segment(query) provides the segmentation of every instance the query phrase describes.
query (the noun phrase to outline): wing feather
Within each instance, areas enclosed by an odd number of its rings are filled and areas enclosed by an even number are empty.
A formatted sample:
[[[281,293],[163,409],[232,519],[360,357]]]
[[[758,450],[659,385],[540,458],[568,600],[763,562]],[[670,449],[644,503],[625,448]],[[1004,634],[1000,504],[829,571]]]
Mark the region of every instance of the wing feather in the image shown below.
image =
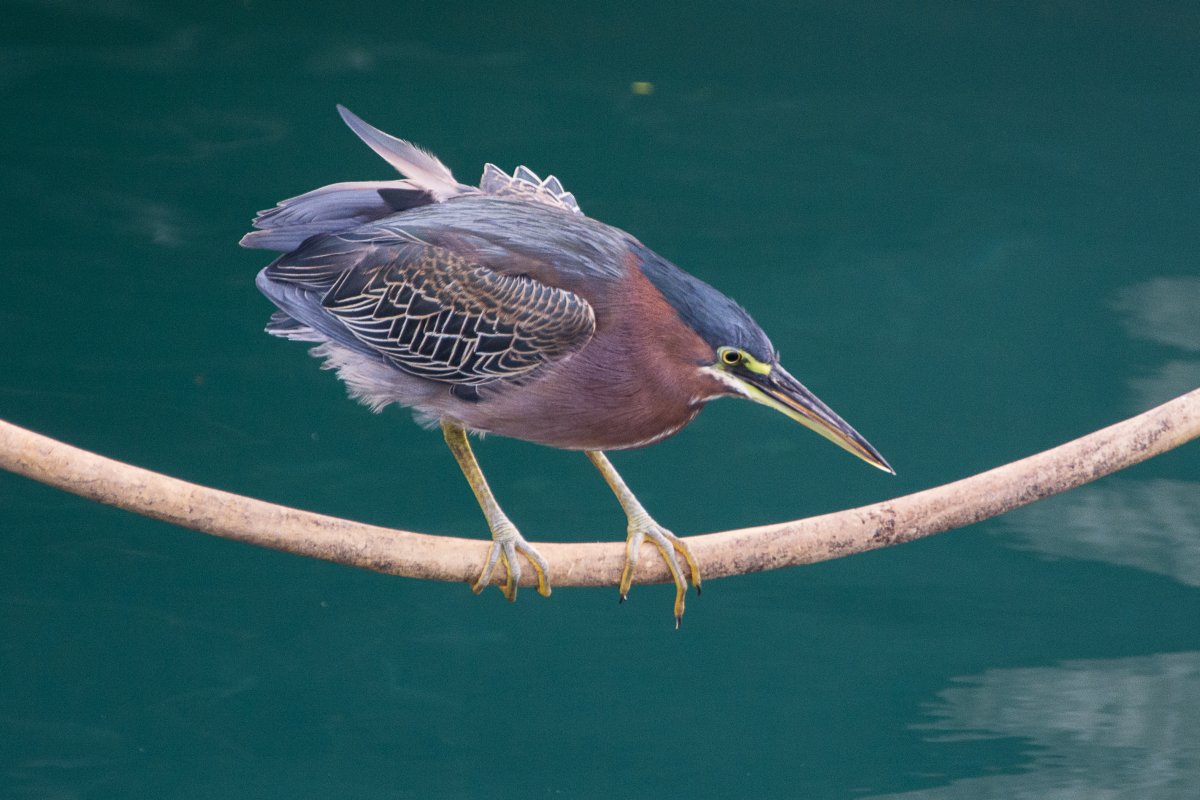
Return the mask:
[[[443,247],[433,246],[392,227],[313,237],[296,251],[283,256],[264,270],[265,284],[281,284],[278,294],[287,296],[290,304],[284,309],[290,317],[361,352],[369,352],[409,374],[464,387],[523,377],[540,367],[570,355],[589,340],[596,328],[592,306],[575,293],[547,285],[526,275],[499,273]]]

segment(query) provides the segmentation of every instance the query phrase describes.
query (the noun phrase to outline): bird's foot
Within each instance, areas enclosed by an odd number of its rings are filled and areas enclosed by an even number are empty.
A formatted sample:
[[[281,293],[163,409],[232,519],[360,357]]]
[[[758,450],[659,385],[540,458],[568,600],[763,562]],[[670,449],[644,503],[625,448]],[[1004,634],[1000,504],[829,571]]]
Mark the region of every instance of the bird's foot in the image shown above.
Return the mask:
[[[680,627],[685,605],[687,582],[676,555],[676,551],[683,556],[689,566],[691,579],[699,596],[701,589],[701,579],[699,567],[688,546],[682,539],[661,526],[648,516],[630,520],[629,530],[626,546],[626,559],[619,586],[620,602],[624,602],[632,584],[641,545],[647,538],[657,548],[664,559],[676,586],[676,598],[674,608],[676,628]]]
[[[479,577],[471,588],[474,593],[479,594],[490,584],[497,564],[502,561],[506,570],[506,581],[500,588],[506,598],[511,602],[515,602],[521,575],[521,567],[519,555],[525,557],[533,567],[537,575],[537,592],[543,596],[550,596],[551,590],[547,577],[548,571],[548,564],[538,551],[530,545],[511,523],[497,525],[493,530],[493,541],[489,551],[487,561]]]

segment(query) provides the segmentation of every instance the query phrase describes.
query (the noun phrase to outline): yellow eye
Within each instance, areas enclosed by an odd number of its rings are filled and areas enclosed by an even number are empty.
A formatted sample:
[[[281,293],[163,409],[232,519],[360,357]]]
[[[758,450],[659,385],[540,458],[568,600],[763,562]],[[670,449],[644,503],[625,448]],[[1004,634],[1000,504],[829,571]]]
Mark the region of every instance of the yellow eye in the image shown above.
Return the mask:
[[[727,366],[735,366],[743,362],[744,355],[741,351],[731,348],[721,348],[720,355],[721,362]]]

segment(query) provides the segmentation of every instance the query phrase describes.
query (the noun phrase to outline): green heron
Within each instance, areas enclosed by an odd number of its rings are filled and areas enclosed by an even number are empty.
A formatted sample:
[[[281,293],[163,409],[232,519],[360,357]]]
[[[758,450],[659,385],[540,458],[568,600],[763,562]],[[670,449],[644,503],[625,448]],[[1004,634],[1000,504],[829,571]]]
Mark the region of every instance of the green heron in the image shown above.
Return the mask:
[[[310,351],[345,382],[351,395],[376,411],[394,402],[412,408],[422,424],[439,425],[486,518],[494,541],[473,589],[477,594],[489,584],[499,561],[507,571],[502,593],[515,601],[523,556],[536,571],[538,592],[548,596],[547,564],[500,509],[472,453],[467,432],[491,433],[586,453],[612,489],[629,520],[625,563],[618,591],[622,601],[631,587],[641,543],[648,539],[665,559],[676,586],[676,626],[682,617],[687,584],[677,553],[685,560],[698,593],[702,575],[686,543],[652,519],[602,452],[646,446],[679,432],[712,398],[743,397],[777,410],[881,470],[893,471],[875,448],[780,365],[777,351],[760,327],[736,302],[660,257],[628,233],[588,217],[555,177],[542,179],[523,166],[510,175],[487,163],[479,188],[461,185],[438,159],[405,141],[384,134],[339,105],[342,119],[363,141],[404,176],[404,180],[335,183],[292,198],[258,214],[241,245],[284,253],[259,273],[256,286],[278,307],[266,330],[276,336],[318,344]]]

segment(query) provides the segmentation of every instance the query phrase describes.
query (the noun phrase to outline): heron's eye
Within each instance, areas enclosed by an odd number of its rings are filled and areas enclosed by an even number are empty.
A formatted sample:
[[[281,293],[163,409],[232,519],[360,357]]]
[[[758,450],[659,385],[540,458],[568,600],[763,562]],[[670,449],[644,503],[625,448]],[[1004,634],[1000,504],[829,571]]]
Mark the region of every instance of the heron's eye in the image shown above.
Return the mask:
[[[723,364],[727,366],[735,366],[742,363],[744,355],[741,351],[731,348],[723,348],[720,353],[720,358]]]

